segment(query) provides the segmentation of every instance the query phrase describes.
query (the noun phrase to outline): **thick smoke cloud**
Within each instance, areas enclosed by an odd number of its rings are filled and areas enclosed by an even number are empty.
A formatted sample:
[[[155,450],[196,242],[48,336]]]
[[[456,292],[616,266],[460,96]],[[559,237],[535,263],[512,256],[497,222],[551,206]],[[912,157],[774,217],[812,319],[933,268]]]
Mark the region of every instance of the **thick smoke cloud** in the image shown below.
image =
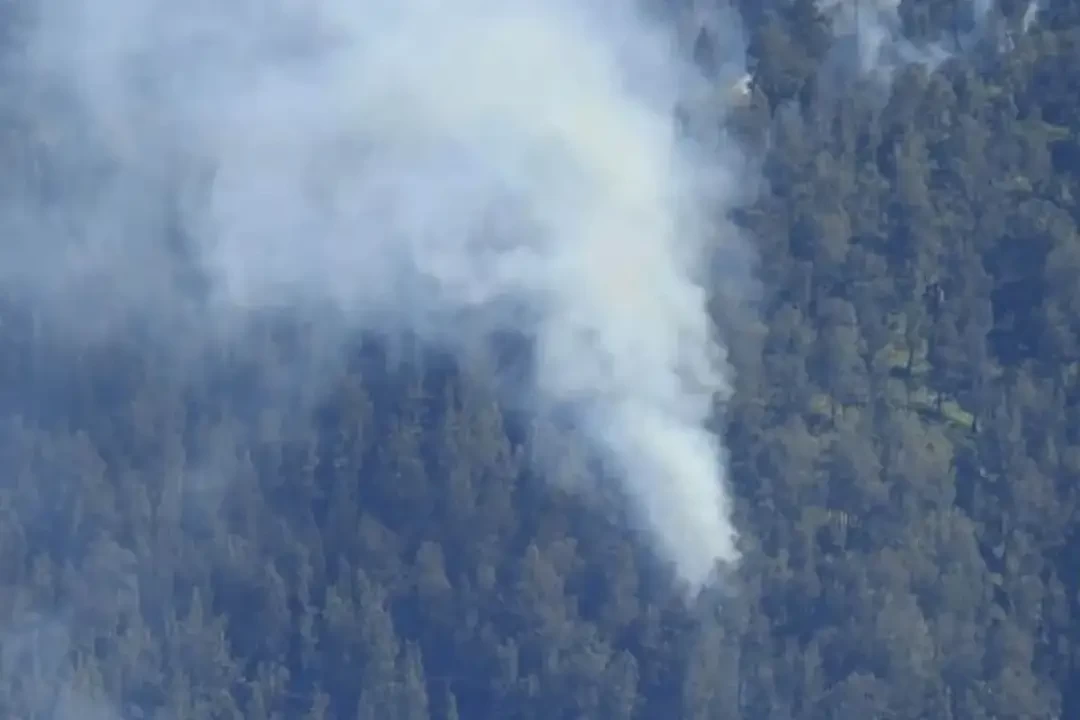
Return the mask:
[[[86,2],[46,0],[38,8],[21,74],[35,90],[31,113],[49,137],[49,163],[66,182],[36,196],[14,193],[3,277],[7,290],[29,293],[84,332],[110,332],[137,315],[176,332],[218,333],[248,312],[303,305],[329,306],[354,329],[413,333],[464,354],[474,353],[494,333],[512,331],[529,339],[534,377],[519,391],[535,411],[572,407],[576,422],[617,474],[639,522],[688,586],[698,589],[720,564],[737,560],[723,449],[706,427],[731,386],[725,355],[707,312],[704,267],[727,248],[738,258],[746,250],[736,232],[716,219],[736,197],[738,153],[722,136],[709,138],[708,148],[680,139],[674,120],[678,103],[698,86],[673,38],[622,4],[560,0],[378,0],[369,3],[231,0]],[[197,295],[185,289],[180,257],[194,257],[204,285]]]

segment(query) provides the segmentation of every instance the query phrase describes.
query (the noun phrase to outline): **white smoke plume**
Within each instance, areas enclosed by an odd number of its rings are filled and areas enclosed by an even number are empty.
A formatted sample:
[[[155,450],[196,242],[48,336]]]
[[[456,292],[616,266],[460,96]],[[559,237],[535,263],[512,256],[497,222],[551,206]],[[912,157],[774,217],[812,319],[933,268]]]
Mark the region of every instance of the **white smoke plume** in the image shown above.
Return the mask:
[[[2,279],[95,326],[111,327],[117,317],[180,306],[174,259],[159,227],[175,224],[210,279],[206,326],[251,310],[301,303],[329,304],[356,329],[412,332],[466,354],[497,330],[521,332],[535,348],[529,397],[536,408],[573,407],[578,424],[617,472],[638,519],[688,587],[701,588],[719,565],[737,560],[723,448],[706,426],[732,385],[724,351],[706,311],[705,270],[719,251],[744,252],[738,233],[716,219],[737,196],[738,152],[721,136],[706,149],[681,141],[673,120],[676,106],[695,80],[671,36],[625,4],[560,0],[376,0],[362,4],[335,0],[116,0],[101,5],[74,0],[42,0],[33,23],[23,73],[38,89],[33,112],[54,122],[48,154],[73,187],[53,188],[46,204],[17,203]],[[180,193],[178,208],[160,200]]]
[[[1044,4],[1045,0],[1029,0],[1021,20],[1021,32],[1025,34],[1029,33],[1032,29],[1038,23],[1040,15],[1044,9]]]

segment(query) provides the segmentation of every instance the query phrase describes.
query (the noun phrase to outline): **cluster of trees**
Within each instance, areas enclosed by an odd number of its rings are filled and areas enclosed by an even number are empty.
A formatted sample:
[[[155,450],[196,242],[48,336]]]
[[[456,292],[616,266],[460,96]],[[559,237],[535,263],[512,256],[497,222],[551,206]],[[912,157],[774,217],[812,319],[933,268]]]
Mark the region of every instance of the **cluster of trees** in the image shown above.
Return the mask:
[[[916,65],[898,72],[889,95],[835,91],[816,82],[831,30],[810,1],[747,2],[756,83],[752,102],[733,120],[741,128],[771,128],[763,193],[736,218],[757,245],[762,294],[759,322],[733,322],[729,339],[740,378],[725,424],[745,557],[725,593],[687,606],[641,540],[603,504],[564,490],[593,470],[573,436],[532,423],[502,408],[483,376],[423,351],[388,354],[382,343],[367,341],[340,371],[298,391],[290,408],[245,358],[280,359],[285,373],[300,329],[265,325],[245,339],[246,353],[219,352],[197,377],[151,344],[128,337],[78,349],[28,307],[4,303],[0,331],[0,454],[0,716],[16,718],[197,718],[399,720],[510,718],[757,718],[1051,718],[1080,716],[1080,523],[1080,234],[1080,3],[1047,2],[1036,24],[1004,46],[994,37],[929,73]],[[903,4],[913,33],[957,12],[954,0]],[[1018,26],[1027,4],[1002,2],[992,19],[998,35]],[[532,462],[540,437],[551,466]]]

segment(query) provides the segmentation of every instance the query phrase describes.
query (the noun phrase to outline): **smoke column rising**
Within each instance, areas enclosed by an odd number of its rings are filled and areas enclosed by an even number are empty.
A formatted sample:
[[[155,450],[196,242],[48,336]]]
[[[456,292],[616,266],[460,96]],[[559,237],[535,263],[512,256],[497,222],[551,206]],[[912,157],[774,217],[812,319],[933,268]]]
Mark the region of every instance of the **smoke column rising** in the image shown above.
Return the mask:
[[[207,325],[252,310],[301,302],[332,303],[356,329],[412,332],[466,354],[493,332],[511,330],[528,336],[536,358],[528,397],[533,408],[573,407],[576,421],[617,472],[638,520],[690,588],[702,587],[720,563],[736,561],[723,449],[705,426],[731,387],[724,353],[708,316],[701,268],[724,247],[741,254],[743,243],[731,228],[708,229],[702,199],[719,215],[735,199],[737,150],[721,138],[706,153],[679,141],[673,121],[680,95],[695,82],[671,39],[625,5],[555,0],[378,0],[366,3],[222,0],[185,3],[125,0],[96,5],[74,0],[45,0],[31,34],[26,76],[64,101],[64,111],[40,110],[80,138],[52,154],[82,171],[93,191],[53,201],[48,209],[22,207],[17,272],[5,271],[72,317],[107,325],[99,315],[177,305],[169,255],[155,226],[165,213],[155,196],[183,189],[178,221],[211,281]],[[109,301],[77,302],[74,291],[91,277]],[[56,231],[57,206],[73,220]]]

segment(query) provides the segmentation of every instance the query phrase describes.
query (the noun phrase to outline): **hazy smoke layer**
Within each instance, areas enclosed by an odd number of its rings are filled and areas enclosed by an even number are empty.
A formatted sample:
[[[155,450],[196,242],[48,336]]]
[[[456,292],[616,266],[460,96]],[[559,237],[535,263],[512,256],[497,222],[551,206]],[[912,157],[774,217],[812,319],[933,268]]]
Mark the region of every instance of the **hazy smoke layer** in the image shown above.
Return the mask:
[[[71,667],[68,655],[71,639],[64,623],[56,618],[33,615],[20,615],[14,629],[0,632],[0,672],[7,682],[15,686],[21,699],[38,712],[35,716],[57,720],[119,720],[119,714],[114,711],[106,699],[94,697],[93,693],[84,687],[91,678]]]
[[[159,229],[166,220],[196,253],[210,278],[211,317],[298,302],[330,302],[358,328],[416,331],[465,352],[496,330],[521,331],[535,346],[535,407],[574,407],[580,424],[618,471],[641,521],[687,583],[700,587],[719,562],[736,559],[721,449],[704,425],[728,388],[723,351],[714,335],[697,275],[716,243],[737,243],[732,234],[705,240],[700,181],[708,177],[710,202],[721,202],[735,179],[724,173],[724,142],[707,154],[679,144],[673,122],[675,106],[690,79],[669,41],[621,4],[544,0],[375,0],[371,2],[276,0],[115,1],[44,0],[36,23],[29,68],[42,92],[36,110],[59,126],[49,155],[81,184],[53,190],[47,212],[24,212],[6,279],[29,278],[65,311],[94,309],[97,324],[110,313],[178,303],[175,261]],[[47,228],[52,243],[44,250],[39,237]]]

